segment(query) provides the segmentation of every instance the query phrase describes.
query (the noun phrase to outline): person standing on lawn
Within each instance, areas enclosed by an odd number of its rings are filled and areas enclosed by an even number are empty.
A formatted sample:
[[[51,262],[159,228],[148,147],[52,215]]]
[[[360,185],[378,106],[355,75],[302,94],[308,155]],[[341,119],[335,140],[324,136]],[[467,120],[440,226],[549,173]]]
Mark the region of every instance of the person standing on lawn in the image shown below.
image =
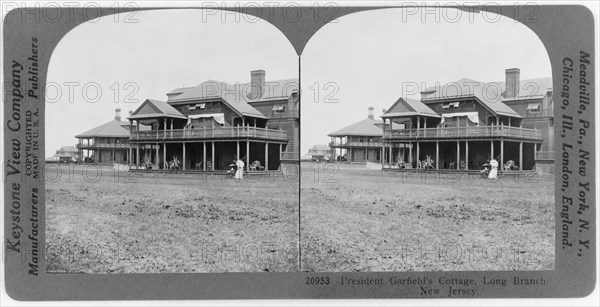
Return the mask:
[[[236,162],[236,169],[234,178],[237,179],[243,179],[243,170],[245,165],[243,161],[243,160],[238,158],[238,159]]]
[[[499,164],[497,160],[493,158],[492,159],[489,163],[491,169],[488,176],[488,179],[497,179],[497,173]]]

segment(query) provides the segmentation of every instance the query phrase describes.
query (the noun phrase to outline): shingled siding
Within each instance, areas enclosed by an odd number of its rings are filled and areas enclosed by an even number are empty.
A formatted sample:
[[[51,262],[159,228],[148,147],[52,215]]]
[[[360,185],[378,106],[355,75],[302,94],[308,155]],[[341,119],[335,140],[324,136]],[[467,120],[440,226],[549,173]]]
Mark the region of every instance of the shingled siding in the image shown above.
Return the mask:
[[[469,112],[478,112],[479,118],[479,125],[488,125],[487,120],[489,116],[494,116],[493,114],[480,104],[473,100],[464,101],[466,100],[460,100],[459,108],[453,108],[443,109],[444,102],[427,103],[427,105],[434,111],[439,114],[447,114]]]
[[[528,118],[523,120],[523,128],[533,128],[541,130],[543,142],[541,148],[537,149],[540,151],[554,151],[554,127],[553,119],[545,118]]]
[[[286,158],[290,158],[294,160],[298,160],[300,151],[299,144],[299,120],[295,119],[270,119],[269,122],[268,128],[275,129],[281,129],[285,131],[287,135],[288,140],[288,144],[286,148],[285,153],[289,153]]]
[[[218,101],[208,102],[202,102],[197,101],[193,102],[189,102],[185,104],[172,106],[184,115],[188,116],[189,115],[207,114],[218,113],[224,113],[224,118],[226,123],[225,126],[233,126],[233,118],[239,116],[226,105]],[[197,108],[194,110],[189,110],[189,107],[200,103],[205,103],[207,107],[203,110]]]

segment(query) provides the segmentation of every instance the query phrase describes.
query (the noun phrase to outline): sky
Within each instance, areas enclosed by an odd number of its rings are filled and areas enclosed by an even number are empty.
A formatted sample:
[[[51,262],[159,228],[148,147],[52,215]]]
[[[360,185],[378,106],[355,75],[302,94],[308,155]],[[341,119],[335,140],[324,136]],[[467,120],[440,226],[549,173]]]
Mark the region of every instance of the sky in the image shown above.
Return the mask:
[[[520,68],[521,79],[551,77],[551,67],[548,55],[540,39],[526,26],[506,17],[492,14],[485,15],[461,13],[453,9],[441,10],[437,13],[424,16],[419,11],[414,15],[403,14],[402,9],[389,9],[355,13],[339,18],[336,23],[329,23],[319,30],[308,43],[301,57],[302,116],[301,121],[301,154],[305,154],[309,148],[317,144],[326,144],[331,141],[327,134],[366,118],[369,106],[374,106],[376,119],[400,97],[420,99],[419,91],[436,83],[444,84],[464,78],[485,82],[504,82],[506,68]]]
[[[261,69],[266,70],[266,81],[298,77],[297,56],[292,46],[282,33],[266,21],[233,13],[205,16],[198,10],[138,11],[126,21],[125,15],[108,16],[80,25],[68,33],[54,50],[50,63],[46,96],[46,156],[50,156],[62,146],[75,145],[77,141],[74,136],[113,119],[115,107],[122,108],[122,118],[148,98],[166,100],[166,93],[181,86],[195,86],[207,80],[249,83],[251,70]],[[525,26],[504,16],[460,13],[452,9],[442,10],[424,17],[418,11],[413,15],[403,14],[402,8],[360,12],[342,17],[320,29],[309,41],[301,57],[302,114],[301,123],[301,155],[317,144],[327,144],[330,140],[328,134],[367,117],[368,107],[374,106],[376,118],[400,97],[419,98],[418,90],[438,83],[442,84],[466,78],[482,81],[504,81],[504,69],[516,67],[521,69],[521,79],[551,77],[551,68],[547,52],[538,37]]]
[[[166,93],[181,86],[195,86],[207,80],[216,80],[232,83],[250,83],[250,70],[265,69],[267,80],[298,78],[298,58],[292,46],[282,33],[266,21],[232,13],[224,15],[203,16],[199,10],[139,11],[126,19],[124,15],[103,17],[94,22],[87,22],[70,31],[59,43],[52,55],[49,66],[46,99],[46,157],[52,156],[61,146],[74,146],[77,140],[74,136],[114,119],[115,108],[121,108],[123,120],[127,117],[129,110],[134,110],[148,98],[166,101]],[[138,21],[126,24],[125,19]]]

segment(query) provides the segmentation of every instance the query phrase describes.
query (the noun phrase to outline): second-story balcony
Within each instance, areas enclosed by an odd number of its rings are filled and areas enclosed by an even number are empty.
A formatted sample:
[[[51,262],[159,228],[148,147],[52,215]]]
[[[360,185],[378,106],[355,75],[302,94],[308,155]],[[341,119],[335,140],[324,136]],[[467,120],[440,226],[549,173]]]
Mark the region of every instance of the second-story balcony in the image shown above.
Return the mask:
[[[80,143],[76,144],[76,147],[82,149],[112,149],[110,148],[118,149],[129,148],[129,144],[125,143]]]
[[[383,146],[383,142],[379,141],[370,142],[360,141],[334,141],[336,142],[331,142],[329,143],[329,147],[370,147],[379,148]]]
[[[199,140],[230,139],[255,139],[270,140],[287,141],[287,136],[285,131],[265,128],[245,126],[237,126],[235,127],[212,127],[189,129],[157,130],[149,131],[133,131],[131,137],[131,141],[152,141],[175,140]]]
[[[401,140],[406,139],[410,140],[425,139],[447,139],[470,138],[474,139],[487,138],[510,138],[526,140],[542,140],[542,133],[540,130],[517,127],[498,125],[490,126],[443,127],[414,129],[403,129],[390,131],[386,130],[384,133],[384,140]]]

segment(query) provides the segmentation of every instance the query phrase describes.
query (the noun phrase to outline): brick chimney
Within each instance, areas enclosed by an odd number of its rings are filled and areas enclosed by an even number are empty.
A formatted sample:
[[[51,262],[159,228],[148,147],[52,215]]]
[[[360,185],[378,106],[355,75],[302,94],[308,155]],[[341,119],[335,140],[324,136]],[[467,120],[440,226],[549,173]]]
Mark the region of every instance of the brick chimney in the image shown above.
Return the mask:
[[[519,96],[520,80],[520,68],[511,68],[505,70],[505,86],[506,86],[504,98],[509,99],[515,98]]]
[[[251,71],[251,91],[249,97],[251,99],[258,99],[262,97],[264,92],[265,82],[265,71],[263,70],[253,70],[255,71]]]
[[[120,108],[116,108],[115,111],[115,120],[120,122],[121,120],[121,110]]]
[[[372,120],[374,119],[374,107],[371,106],[367,109],[369,110],[368,114],[368,118]]]

